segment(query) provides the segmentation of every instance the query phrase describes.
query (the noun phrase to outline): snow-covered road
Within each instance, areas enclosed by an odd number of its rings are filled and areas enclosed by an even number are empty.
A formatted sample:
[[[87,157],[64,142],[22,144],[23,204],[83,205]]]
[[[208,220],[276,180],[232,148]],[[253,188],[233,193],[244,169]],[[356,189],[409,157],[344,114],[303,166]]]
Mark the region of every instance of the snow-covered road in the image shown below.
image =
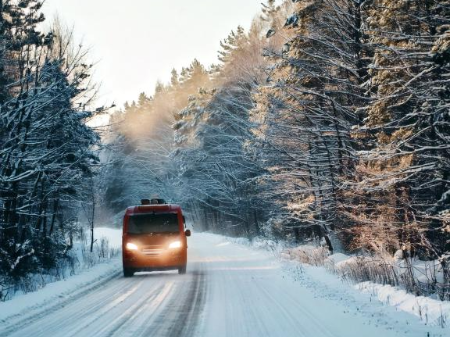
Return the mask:
[[[268,252],[253,249],[227,241],[223,237],[206,234],[195,234],[190,240],[188,273],[180,276],[174,272],[154,273],[138,273],[132,278],[123,278],[119,268],[103,277],[71,291],[58,298],[0,321],[0,336],[135,336],[174,337],[191,336],[214,337],[354,337],[389,337],[393,336],[426,337],[427,328],[419,323],[410,325],[406,328],[403,320],[406,314],[400,313],[387,324],[382,324],[373,310],[359,313],[355,306],[348,308],[348,301],[334,300],[319,294],[327,286],[322,284],[315,289],[288,276],[281,263]],[[434,329],[429,336],[446,336],[447,329]],[[371,303],[382,311],[381,304]],[[0,309],[7,308],[4,302]],[[395,309],[386,306],[387,311]]]

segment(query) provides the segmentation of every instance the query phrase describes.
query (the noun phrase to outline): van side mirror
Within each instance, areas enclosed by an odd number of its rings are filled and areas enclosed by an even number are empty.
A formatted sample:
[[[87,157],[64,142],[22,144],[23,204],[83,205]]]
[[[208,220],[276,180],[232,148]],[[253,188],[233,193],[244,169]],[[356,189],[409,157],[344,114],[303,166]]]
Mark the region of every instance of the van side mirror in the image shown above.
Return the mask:
[[[191,236],[191,232],[189,229],[185,231],[185,236],[187,237]]]

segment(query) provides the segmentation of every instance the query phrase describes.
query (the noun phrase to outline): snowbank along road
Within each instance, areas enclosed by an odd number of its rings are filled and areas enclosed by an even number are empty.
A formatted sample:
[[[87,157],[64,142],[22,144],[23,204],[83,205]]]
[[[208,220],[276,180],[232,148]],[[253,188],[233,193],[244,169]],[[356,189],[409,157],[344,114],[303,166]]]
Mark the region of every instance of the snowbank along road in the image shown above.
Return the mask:
[[[222,237],[206,234],[195,234],[190,240],[188,274],[179,276],[176,272],[150,273],[137,273],[133,278],[124,278],[120,269],[63,296],[0,321],[0,336],[65,336],[143,336],[180,337],[187,336],[224,337],[359,337],[428,336],[450,336],[449,330],[436,327],[426,327],[409,315],[397,312],[393,308],[377,303],[354,298],[350,301],[325,294],[334,290],[317,281],[302,282],[293,279],[278,260],[269,253],[248,248],[228,241]]]

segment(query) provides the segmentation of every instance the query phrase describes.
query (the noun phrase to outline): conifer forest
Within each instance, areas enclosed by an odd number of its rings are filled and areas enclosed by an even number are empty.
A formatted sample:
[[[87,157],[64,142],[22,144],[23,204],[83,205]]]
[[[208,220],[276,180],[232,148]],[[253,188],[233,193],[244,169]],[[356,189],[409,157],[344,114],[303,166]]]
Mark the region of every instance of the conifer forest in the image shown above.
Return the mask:
[[[404,280],[388,277],[390,271],[367,270],[372,280],[405,286],[408,291],[418,294],[438,293],[441,299],[450,300],[450,0],[266,0],[248,30],[237,26],[221,41],[216,64],[201,64],[198,60],[172,71],[170,83],[159,82],[152,92],[136,94],[136,100],[117,107],[95,105],[97,86],[91,78],[95,66],[87,60],[88,50],[74,41],[72,32],[57,20],[51,24],[42,13],[43,0],[0,0],[0,285],[24,281],[31,275],[51,273],[62,263],[71,263],[73,241],[81,234],[88,236],[94,224],[107,222],[119,228],[124,209],[154,195],[181,205],[195,230],[251,239],[264,238],[292,245],[315,243],[329,251],[384,258],[398,253],[406,261],[438,261],[444,277],[423,284],[413,277]],[[94,119],[109,114],[108,125],[95,126]],[[51,30],[41,29],[45,21]]]

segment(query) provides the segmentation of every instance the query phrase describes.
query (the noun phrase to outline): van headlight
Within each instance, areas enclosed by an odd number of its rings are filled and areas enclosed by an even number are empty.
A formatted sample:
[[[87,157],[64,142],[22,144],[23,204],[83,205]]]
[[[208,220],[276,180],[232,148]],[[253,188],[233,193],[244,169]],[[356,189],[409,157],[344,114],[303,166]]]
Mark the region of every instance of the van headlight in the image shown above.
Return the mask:
[[[169,249],[181,248],[182,246],[182,245],[181,241],[175,241],[169,244]]]
[[[126,249],[129,250],[138,250],[138,246],[136,244],[128,242],[126,245]]]

